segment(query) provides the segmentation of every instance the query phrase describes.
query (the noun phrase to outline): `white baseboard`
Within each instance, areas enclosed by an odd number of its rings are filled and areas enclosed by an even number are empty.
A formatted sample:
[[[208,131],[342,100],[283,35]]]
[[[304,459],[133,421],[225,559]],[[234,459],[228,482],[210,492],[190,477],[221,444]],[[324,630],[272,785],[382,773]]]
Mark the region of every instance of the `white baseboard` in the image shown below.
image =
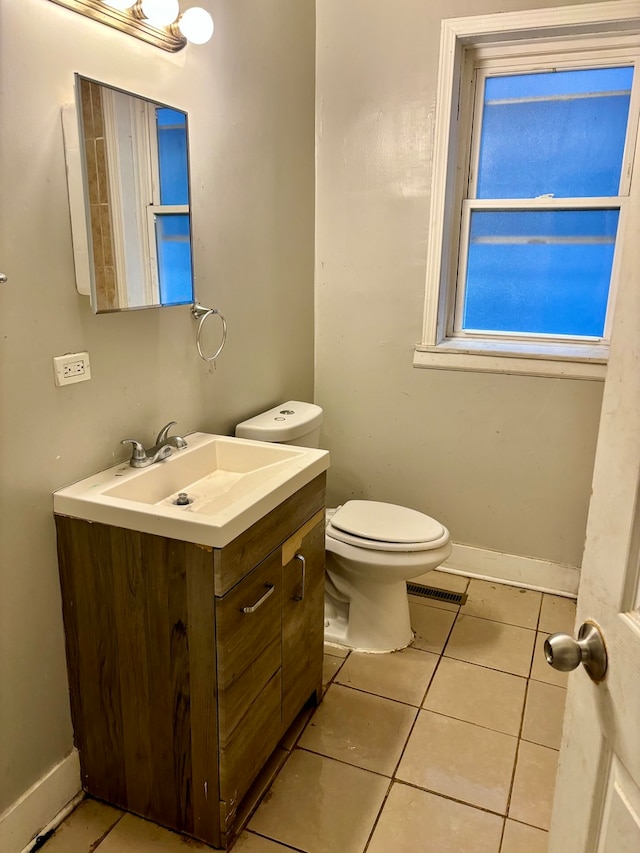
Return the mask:
[[[78,751],[74,748],[71,753],[55,765],[0,816],[0,852],[5,853],[18,853],[30,848],[30,844],[36,836],[54,826],[57,818],[74,799],[81,795],[81,785],[80,768]]]
[[[453,544],[452,554],[446,562],[441,566],[440,570],[474,577],[573,598],[577,596],[580,572],[578,568],[542,560],[459,544]]]

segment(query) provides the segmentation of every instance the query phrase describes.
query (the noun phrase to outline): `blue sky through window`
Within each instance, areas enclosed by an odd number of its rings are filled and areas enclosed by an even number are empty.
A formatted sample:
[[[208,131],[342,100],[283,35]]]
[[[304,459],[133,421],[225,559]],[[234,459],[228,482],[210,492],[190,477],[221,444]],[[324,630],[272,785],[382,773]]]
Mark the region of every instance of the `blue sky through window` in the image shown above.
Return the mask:
[[[463,324],[464,329],[482,329],[502,332],[571,335],[599,337],[603,335],[619,211],[615,210],[557,211],[475,211],[472,215]]]
[[[156,112],[158,143],[158,154],[160,178],[160,203],[164,205],[189,205],[189,200],[186,113],[168,108],[157,108]]]
[[[583,209],[563,209],[559,203],[553,210],[527,209],[525,200],[541,197],[594,199],[618,196],[627,128],[634,67],[621,67],[487,77],[484,87],[476,198],[496,201],[496,209],[471,210],[464,304],[460,326],[465,330],[601,337],[604,332],[620,207],[587,207]],[[522,209],[500,209],[499,201],[509,199],[523,200]]]
[[[582,197],[613,196],[618,194],[633,74],[633,67],[612,68],[491,77],[486,80],[478,173],[477,198],[531,198],[551,193],[556,197]]]
[[[161,304],[176,304],[193,302],[192,283],[191,252],[189,214],[157,214],[156,219],[156,233]]]

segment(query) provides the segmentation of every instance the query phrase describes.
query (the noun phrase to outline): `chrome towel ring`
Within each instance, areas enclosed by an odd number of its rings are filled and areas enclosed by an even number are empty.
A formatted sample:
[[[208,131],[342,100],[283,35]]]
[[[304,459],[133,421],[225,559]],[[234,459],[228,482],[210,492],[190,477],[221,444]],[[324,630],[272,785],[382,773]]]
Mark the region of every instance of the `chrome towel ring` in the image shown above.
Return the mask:
[[[194,319],[199,320],[196,336],[196,346],[199,356],[206,362],[211,363],[215,361],[221,353],[226,343],[227,331],[227,324],[224,316],[218,309],[206,308],[196,301],[191,307],[191,312]],[[213,315],[218,315],[222,324],[222,338],[219,346],[215,353],[211,356],[205,356],[202,350],[201,343],[201,335],[203,327],[207,319]]]

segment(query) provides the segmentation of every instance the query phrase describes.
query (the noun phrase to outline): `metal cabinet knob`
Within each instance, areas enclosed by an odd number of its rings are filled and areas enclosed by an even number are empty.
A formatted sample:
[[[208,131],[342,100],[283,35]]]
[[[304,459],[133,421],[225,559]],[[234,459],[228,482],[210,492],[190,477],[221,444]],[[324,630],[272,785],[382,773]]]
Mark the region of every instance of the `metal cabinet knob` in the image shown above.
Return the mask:
[[[603,637],[599,629],[594,623],[586,622],[580,626],[577,640],[564,633],[556,633],[549,636],[544,642],[544,651],[547,662],[554,668],[561,671],[570,671],[575,669],[582,663],[590,678],[596,682],[602,681],[606,675],[607,667],[607,653]]]

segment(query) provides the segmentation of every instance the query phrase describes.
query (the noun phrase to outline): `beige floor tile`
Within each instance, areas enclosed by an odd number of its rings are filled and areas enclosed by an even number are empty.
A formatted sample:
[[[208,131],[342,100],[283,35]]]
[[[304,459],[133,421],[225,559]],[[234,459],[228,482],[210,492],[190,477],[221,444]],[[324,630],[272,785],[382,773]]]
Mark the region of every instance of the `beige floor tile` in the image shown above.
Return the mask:
[[[528,741],[559,750],[561,742],[563,719],[567,691],[563,688],[532,680],[528,686],[522,733],[522,738]]]
[[[334,644],[324,642],[324,653],[336,657],[345,658],[350,654],[350,649]]]
[[[440,654],[446,642],[453,624],[456,618],[456,613],[433,607],[410,602],[409,606],[410,610],[411,626],[415,633],[415,637],[412,644],[413,648]]]
[[[238,838],[233,847],[233,853],[291,853],[291,849],[269,839],[264,838],[248,831],[244,831]],[[188,848],[184,851],[187,853]]]
[[[396,775],[398,779],[464,802],[504,814],[506,809],[516,751],[517,738],[427,711],[421,711],[406,748]]]
[[[332,684],[322,703],[307,726],[299,742],[299,747],[369,770],[389,776],[393,774],[417,714],[417,709],[413,707],[336,684]]]
[[[509,813],[510,818],[545,830],[549,828],[557,768],[558,752],[543,746],[521,741],[519,747]]]
[[[425,709],[515,736],[519,734],[526,689],[527,679],[449,658],[442,658],[423,704]]]
[[[389,779],[297,748],[249,823],[248,829],[275,840],[302,850],[318,853],[362,853],[389,787]]]
[[[548,849],[548,834],[546,831],[512,821],[513,820],[507,819],[500,853],[547,853]]]
[[[466,603],[461,609],[461,614],[478,617],[536,630],[541,603],[542,595],[538,592],[492,582],[472,579],[468,588],[468,599]]]
[[[462,593],[466,592],[469,584],[469,578],[465,576],[439,570],[435,570],[422,576],[423,580],[417,579],[417,581],[439,588],[454,592],[458,592]]]
[[[210,853],[210,847],[191,838],[187,841],[184,836],[161,827],[151,822],[127,813],[115,826],[98,848],[99,853],[158,853],[184,853],[186,843],[189,850],[200,851],[200,853]]]
[[[352,653],[334,680],[338,683],[387,698],[417,706],[421,703],[438,662],[438,656],[428,652],[408,648],[401,651],[385,654]]]
[[[333,656],[334,655],[325,654],[323,660],[323,690],[326,690],[338,671],[345,662],[345,658]]]
[[[532,666],[531,671],[531,678],[546,683],[567,688],[569,673],[559,671],[551,667],[546,661],[544,653],[544,642],[549,634],[537,632]]]
[[[538,629],[540,631],[548,634],[553,633],[564,632],[573,635],[575,626],[576,614],[576,600],[547,594],[544,594],[542,604]]]
[[[524,628],[470,616],[466,616],[461,613],[458,617],[444,652],[445,656],[477,664],[524,677],[529,675],[535,636],[535,632]]]
[[[84,799],[62,823],[56,830],[54,834],[46,843],[43,849],[46,853],[88,853],[99,840],[103,838],[122,817],[124,812],[112,807],[91,799]]]
[[[394,783],[366,853],[368,853],[443,853],[495,853],[499,850],[502,827],[502,818],[400,783]]]

